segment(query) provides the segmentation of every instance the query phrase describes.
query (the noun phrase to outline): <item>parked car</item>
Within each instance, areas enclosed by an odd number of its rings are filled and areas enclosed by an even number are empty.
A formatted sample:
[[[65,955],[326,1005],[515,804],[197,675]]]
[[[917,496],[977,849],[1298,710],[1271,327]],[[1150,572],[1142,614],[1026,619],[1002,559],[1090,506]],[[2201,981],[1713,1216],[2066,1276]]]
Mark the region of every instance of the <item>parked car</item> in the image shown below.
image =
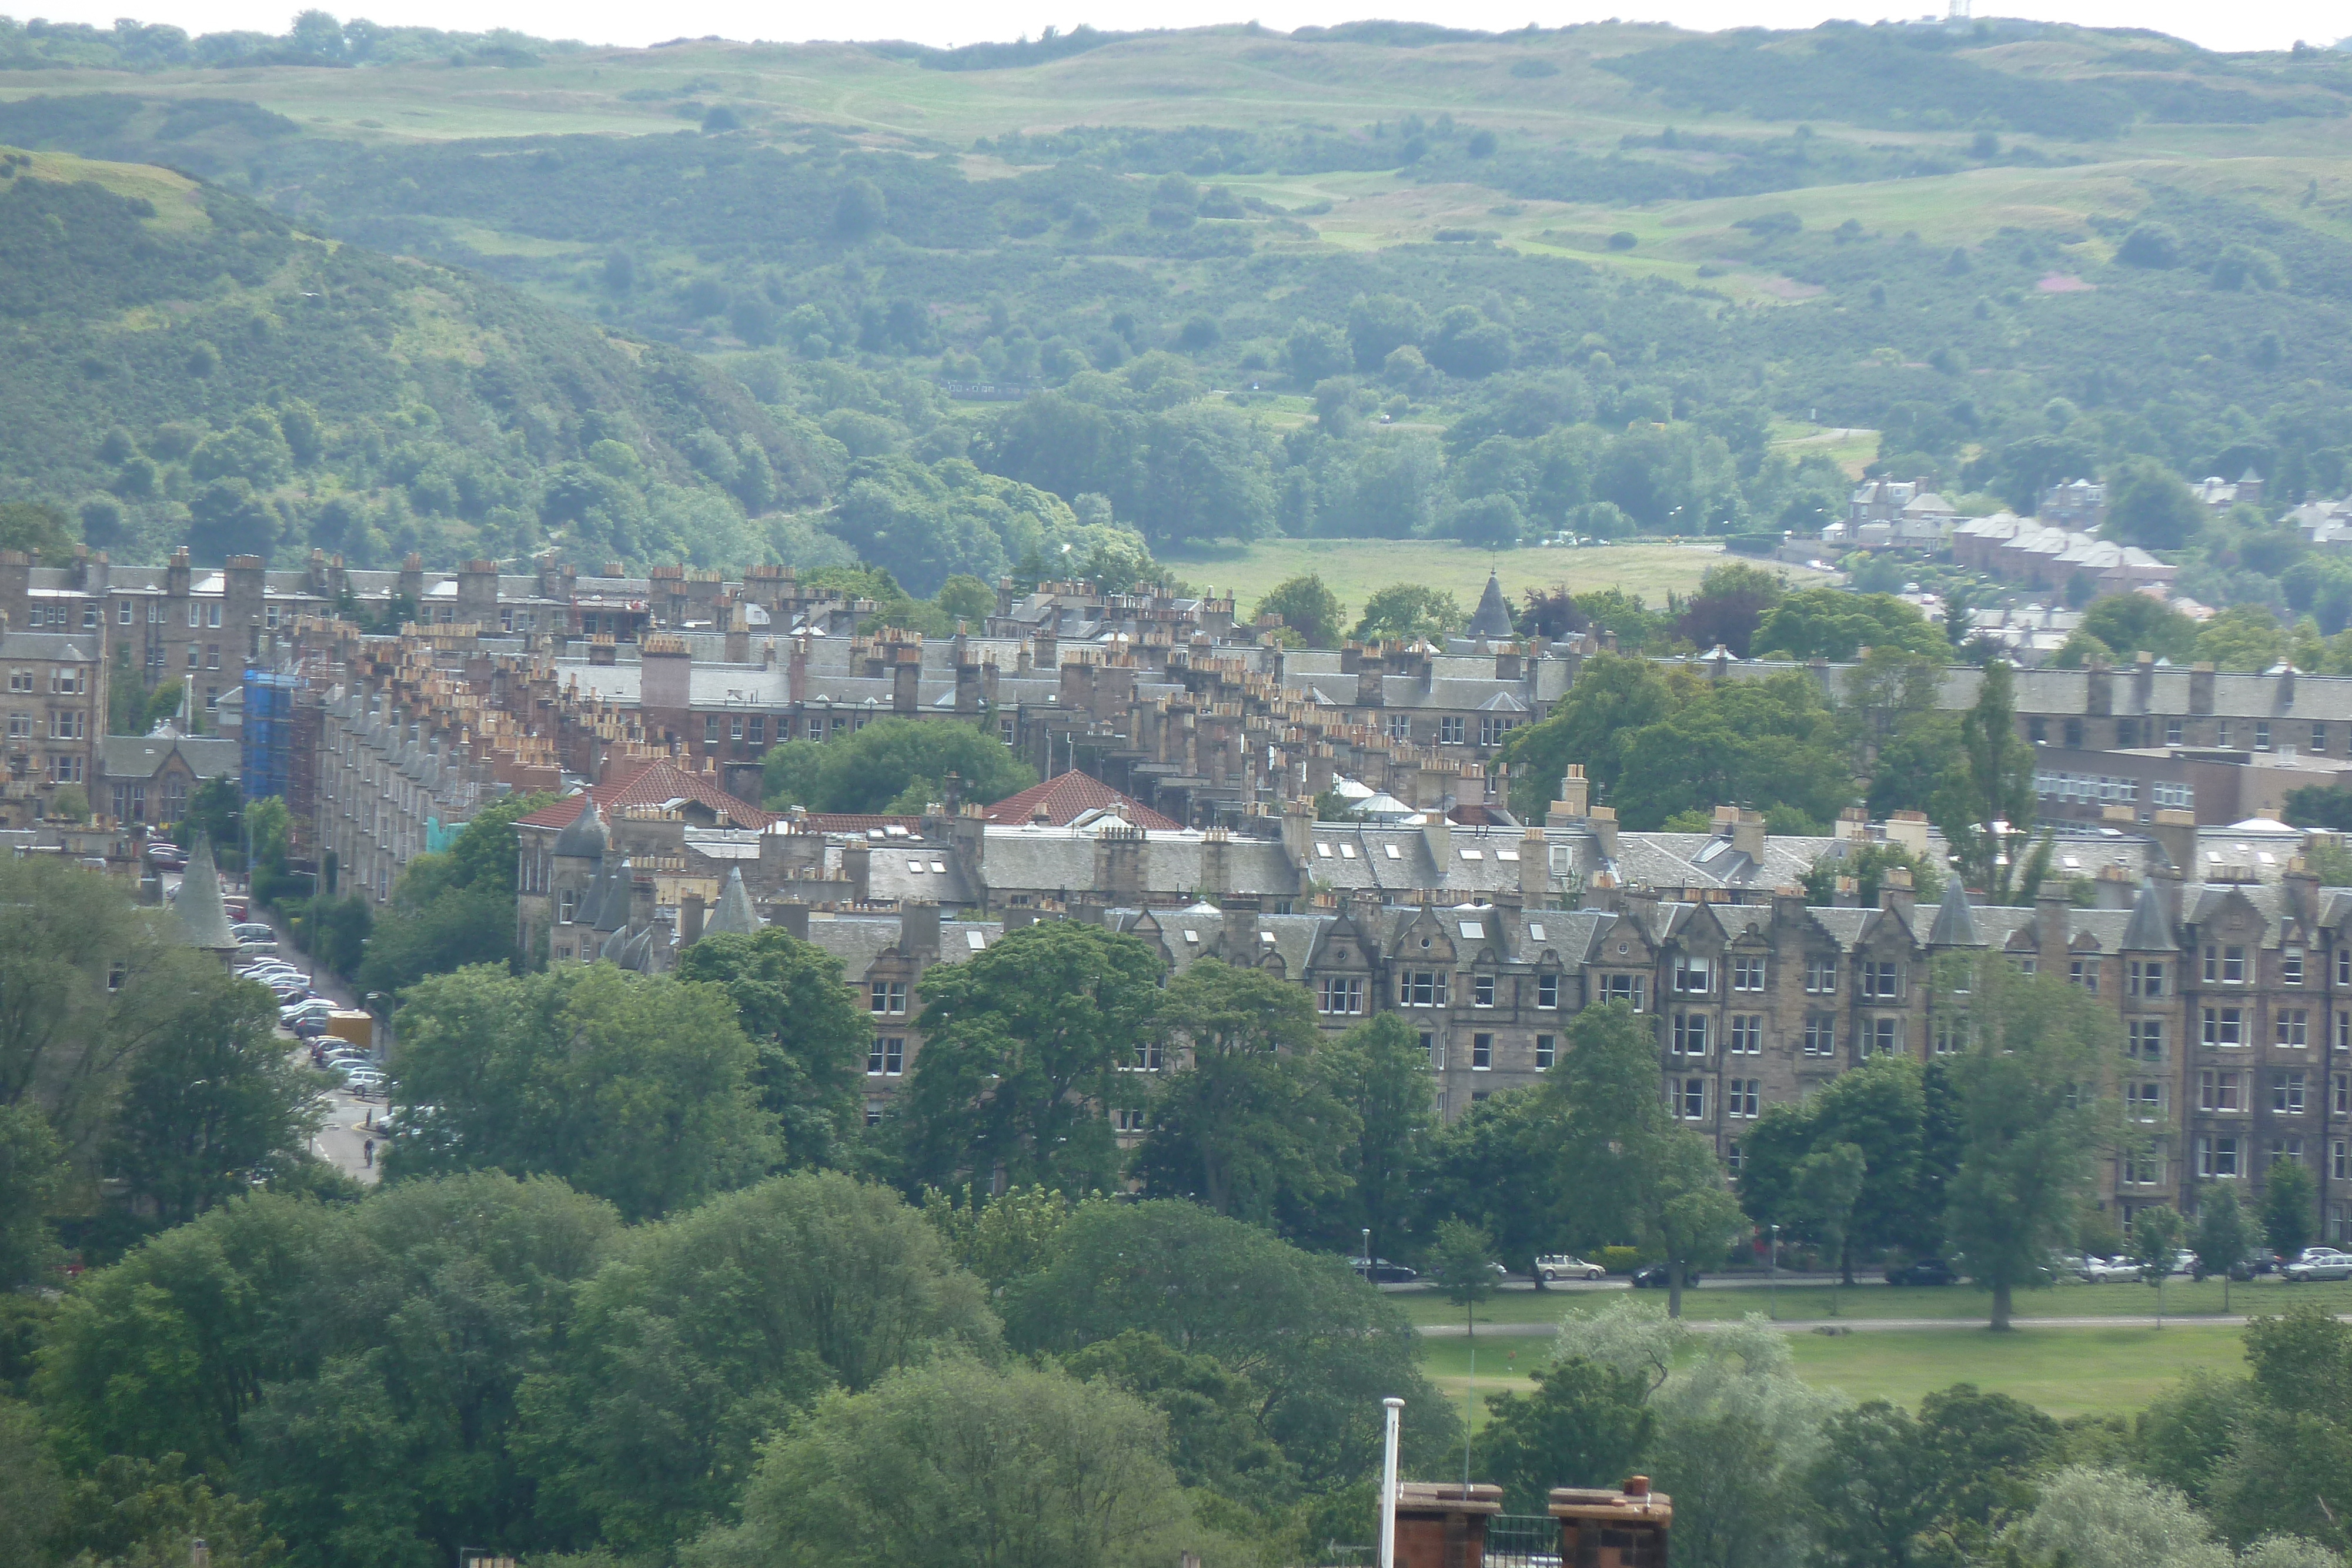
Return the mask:
[[[1374,1283],[1401,1283],[1413,1281],[1419,1278],[1417,1271],[1406,1266],[1381,1258],[1368,1260],[1359,1257],[1349,1260],[1349,1265],[1354,1271]]]
[[[1924,1286],[1945,1286],[1958,1282],[1958,1276],[1943,1259],[1931,1257],[1916,1260],[1905,1264],[1890,1267],[1885,1270],[1885,1279],[1889,1285]]]
[[[2296,1261],[2286,1265],[2283,1271],[2286,1282],[2307,1282],[2352,1279],[2352,1255],[2322,1248],[2305,1249]]]
[[[1599,1281],[1605,1276],[1606,1270],[1601,1265],[1586,1261],[1573,1255],[1558,1254],[1540,1256],[1536,1260],[1536,1273],[1544,1281],[1566,1280]]]
[[[231,933],[241,941],[252,939],[275,941],[276,936],[275,929],[266,923],[251,922],[241,922],[232,925]]]
[[[1671,1284],[1668,1264],[1660,1263],[1651,1265],[1637,1271],[1632,1278],[1633,1287],[1639,1289],[1669,1289]],[[1685,1272],[1683,1281],[1685,1288],[1696,1287],[1701,1281],[1702,1276],[1696,1270]]]
[[[2259,1276],[2279,1272],[2283,1261],[2276,1253],[2266,1249],[2258,1249],[2230,1268],[2229,1276],[2232,1281],[2250,1281]]]
[[[324,1037],[328,1026],[323,1019],[306,1016],[297,1019],[288,1027],[298,1039],[310,1040]]]
[[[2086,1258],[2079,1272],[2084,1281],[2092,1283],[2137,1281],[2140,1277],[2140,1269],[2136,1260],[2118,1256],[2111,1259],[2094,1257]]]

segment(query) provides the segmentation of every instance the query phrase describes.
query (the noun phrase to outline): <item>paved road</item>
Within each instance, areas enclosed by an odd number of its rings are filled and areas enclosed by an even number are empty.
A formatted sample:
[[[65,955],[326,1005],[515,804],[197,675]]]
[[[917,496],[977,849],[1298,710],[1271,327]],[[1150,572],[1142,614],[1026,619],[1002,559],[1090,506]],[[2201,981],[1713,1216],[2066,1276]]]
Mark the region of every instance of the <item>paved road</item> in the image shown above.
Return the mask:
[[[375,1185],[381,1176],[369,1145],[382,1141],[376,1124],[386,1109],[382,1098],[364,1099],[339,1086],[322,1095],[328,1112],[310,1145],[312,1153],[364,1185]],[[345,1010],[356,1006],[348,988],[331,974],[313,972],[308,980],[311,989]],[[271,925],[278,934],[280,956],[288,962],[302,967],[308,960],[294,946],[281,919],[271,910],[254,911],[255,917]],[[282,1030],[290,1051],[303,1063],[309,1061],[308,1046]]]

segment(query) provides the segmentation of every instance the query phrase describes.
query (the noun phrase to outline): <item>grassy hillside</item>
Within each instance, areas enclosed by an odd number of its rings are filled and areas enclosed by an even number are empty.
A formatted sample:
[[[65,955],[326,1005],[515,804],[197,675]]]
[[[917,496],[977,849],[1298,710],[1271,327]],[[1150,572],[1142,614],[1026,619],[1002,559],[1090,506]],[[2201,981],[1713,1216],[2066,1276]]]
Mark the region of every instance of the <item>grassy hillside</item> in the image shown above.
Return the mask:
[[[443,558],[530,546],[549,523],[580,533],[667,527],[647,498],[686,510],[741,509],[697,466],[701,445],[715,439],[767,465],[771,503],[819,492],[807,445],[761,411],[737,384],[675,349],[623,342],[481,277],[308,236],[253,202],[154,167],[110,164],[46,152],[9,159],[0,201],[0,476],[7,490],[72,500],[89,542],[145,557],[188,538],[210,559],[244,549],[290,553],[316,541],[373,561],[424,548]],[[557,518],[553,482],[573,469],[602,487],[575,517]],[[583,538],[634,554],[653,539]]]
[[[1,40],[0,141],[187,170],[322,234],[468,269],[645,341],[717,358],[811,455],[778,489],[832,527],[859,484],[911,578],[1005,567],[1035,541],[989,507],[1066,527],[1135,524],[1163,554],[1255,534],[1450,538],[1505,547],[1553,532],[1749,532],[1818,526],[1863,462],[1994,505],[2029,500],[2035,485],[2153,458],[2190,477],[2258,468],[2279,502],[2352,482],[2352,57],[2329,50],[2220,57],[2158,36],[2014,23],[1700,36],[1614,23],[1489,37],[1383,23],[1281,35],[1244,26],[1130,36],[1080,34],[963,50],[688,42],[636,52],[362,33],[156,49],[101,33]],[[2235,535],[2187,541],[2190,591],[2213,600],[2308,601],[2275,549]],[[1047,393],[1023,407],[940,395],[942,381]],[[597,541],[679,549],[691,532],[598,525]],[[1073,507],[1067,518],[967,476],[964,463]],[[1876,433],[1843,442],[1789,440],[1791,426]],[[517,508],[560,533],[566,506]]]

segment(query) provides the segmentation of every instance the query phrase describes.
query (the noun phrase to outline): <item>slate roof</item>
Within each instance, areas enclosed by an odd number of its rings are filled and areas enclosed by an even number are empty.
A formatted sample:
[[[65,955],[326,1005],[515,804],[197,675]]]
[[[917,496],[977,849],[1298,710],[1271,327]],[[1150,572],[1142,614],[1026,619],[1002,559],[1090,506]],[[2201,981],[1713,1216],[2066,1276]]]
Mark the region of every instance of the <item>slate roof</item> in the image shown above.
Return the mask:
[[[187,943],[197,949],[217,952],[234,952],[240,946],[230,927],[221,893],[215,862],[208,836],[199,829],[195,835],[173,907]]]
[[[1465,631],[1467,635],[1496,641],[1506,641],[1517,636],[1510,612],[1496,574],[1492,570],[1478,605]]]

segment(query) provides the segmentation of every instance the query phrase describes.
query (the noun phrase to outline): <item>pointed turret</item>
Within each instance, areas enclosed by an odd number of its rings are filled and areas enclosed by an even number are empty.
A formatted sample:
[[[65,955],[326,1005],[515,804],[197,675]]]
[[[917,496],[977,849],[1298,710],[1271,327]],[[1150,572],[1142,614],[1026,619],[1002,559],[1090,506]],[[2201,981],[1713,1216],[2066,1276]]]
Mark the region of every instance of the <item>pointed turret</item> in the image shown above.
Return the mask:
[[[1489,580],[1465,632],[1466,636],[1492,641],[1511,641],[1517,634],[1508,603],[1500,587],[1497,576],[1491,570]]]
[[[583,804],[578,816],[559,833],[552,847],[552,854],[560,857],[602,859],[607,841],[603,821],[593,798],[583,796]]]
[[[1984,941],[1978,932],[1970,906],[1959,875],[1950,875],[1927,938],[1930,948],[1984,946]]]
[[[740,867],[730,867],[717,906],[703,927],[705,936],[715,934],[754,935],[761,927],[761,923],[743,882]]]
[[[223,899],[216,867],[208,836],[200,831],[196,834],[173,908],[184,939],[193,947],[227,956],[236,955],[241,946],[232,930]]]
[[[2177,952],[2179,944],[2172,932],[2162,896],[2152,879],[2143,879],[2120,945],[2120,950],[2127,952]]]
[[[625,855],[614,862],[608,862],[604,876],[602,901],[593,919],[593,929],[601,932],[625,931],[630,923],[634,874],[630,859]]]

